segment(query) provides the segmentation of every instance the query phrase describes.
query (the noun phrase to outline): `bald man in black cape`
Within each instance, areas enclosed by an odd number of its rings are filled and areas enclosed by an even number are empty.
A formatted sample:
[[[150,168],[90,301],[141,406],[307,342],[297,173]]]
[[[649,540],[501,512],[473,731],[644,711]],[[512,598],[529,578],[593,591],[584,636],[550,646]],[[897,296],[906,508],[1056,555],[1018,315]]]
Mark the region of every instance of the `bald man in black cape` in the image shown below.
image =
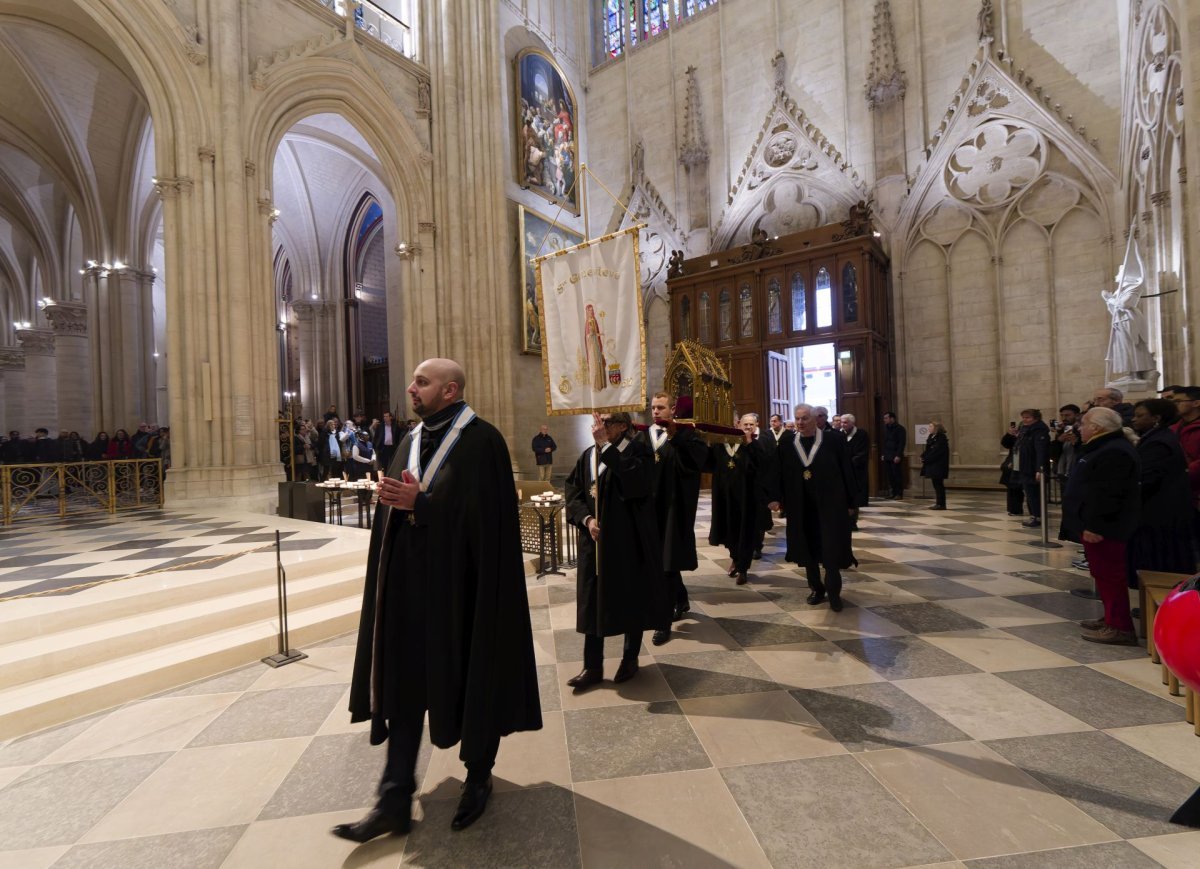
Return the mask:
[[[790,432],[781,439],[772,470],[765,479],[771,509],[784,508],[787,518],[786,538],[787,542],[786,560],[804,567],[810,589],[807,603],[816,606],[828,599],[831,611],[840,612],[843,608],[841,570],[855,564],[851,546],[851,519],[855,495],[855,484],[845,438],[841,435],[831,436],[818,427],[817,416],[809,405],[801,404],[795,408],[796,431]],[[824,582],[821,576],[822,565],[825,569]]]
[[[371,720],[370,743],[388,742],[387,759],[376,807],[359,822],[335,826],[333,834],[362,843],[385,833],[408,833],[416,763],[427,711],[431,743],[443,749],[461,743],[459,755],[467,767],[467,780],[451,827],[460,831],[482,815],[492,788],[490,775],[501,736],[542,727],[535,661],[519,533],[517,497],[507,446],[497,429],[476,416],[461,398],[466,376],[453,360],[430,358],[417,367],[408,391],[421,424],[401,440],[392,464],[379,486],[380,502],[373,525],[350,701],[352,721]]]

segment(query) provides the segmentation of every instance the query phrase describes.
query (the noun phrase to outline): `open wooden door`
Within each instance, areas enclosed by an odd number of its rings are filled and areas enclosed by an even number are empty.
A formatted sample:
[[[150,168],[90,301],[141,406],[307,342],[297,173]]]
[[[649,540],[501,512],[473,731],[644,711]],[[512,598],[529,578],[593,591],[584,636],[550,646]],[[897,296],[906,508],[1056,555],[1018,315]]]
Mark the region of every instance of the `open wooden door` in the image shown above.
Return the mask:
[[[762,425],[766,425],[771,415],[779,414],[785,422],[789,421],[793,418],[792,409],[793,402],[790,392],[789,365],[787,356],[778,352],[767,351],[767,373],[769,406],[768,413],[768,418],[761,421]]]

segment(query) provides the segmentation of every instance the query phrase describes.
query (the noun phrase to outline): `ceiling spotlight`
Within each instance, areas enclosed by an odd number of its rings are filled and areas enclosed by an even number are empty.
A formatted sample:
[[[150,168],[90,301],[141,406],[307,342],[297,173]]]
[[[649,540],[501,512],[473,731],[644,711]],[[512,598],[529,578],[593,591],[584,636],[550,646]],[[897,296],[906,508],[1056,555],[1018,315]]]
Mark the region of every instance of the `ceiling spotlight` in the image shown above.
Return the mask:
[[[90,268],[94,268],[98,265],[97,261],[93,260],[88,260],[87,263],[87,267]]]
[[[123,262],[119,261],[114,261],[113,265],[113,269],[118,270],[122,270],[126,268],[126,266]]]
[[[156,351],[152,353],[153,358],[159,358],[159,356],[160,354]]]
[[[79,272],[80,275],[85,275],[86,273],[86,269],[80,269]]]
[[[873,231],[873,237],[877,239],[882,237],[882,233],[878,231]]]

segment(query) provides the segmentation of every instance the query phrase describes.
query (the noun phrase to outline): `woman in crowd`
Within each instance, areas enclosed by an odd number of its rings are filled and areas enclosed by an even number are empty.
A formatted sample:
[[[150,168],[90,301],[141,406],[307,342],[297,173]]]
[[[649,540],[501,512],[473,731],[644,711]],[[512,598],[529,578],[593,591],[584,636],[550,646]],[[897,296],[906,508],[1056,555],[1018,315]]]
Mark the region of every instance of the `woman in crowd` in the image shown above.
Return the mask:
[[[1138,452],[1123,432],[1121,415],[1111,408],[1094,408],[1084,415],[1080,431],[1082,443],[1078,449],[1076,463],[1063,493],[1061,538],[1083,544],[1088,567],[1104,606],[1104,619],[1081,623],[1083,639],[1091,642],[1118,645],[1137,645],[1137,638],[1133,625],[1127,585],[1128,542],[1138,527],[1141,502],[1139,491],[1141,472]]]
[[[110,460],[127,459],[132,459],[134,456],[134,449],[132,441],[130,437],[125,429],[118,429],[106,448],[105,454],[105,458]]]
[[[90,461],[104,461],[107,457],[107,452],[110,441],[110,437],[106,431],[100,431],[92,442],[86,445],[85,450],[85,460]]]
[[[346,465],[348,479],[352,481],[359,480],[370,475],[374,469],[375,460],[374,451],[369,435],[369,431],[365,428],[358,431],[351,450],[350,458]]]
[[[1130,588],[1138,588],[1137,571],[1141,569],[1193,574],[1197,566],[1193,551],[1191,494],[1187,476],[1187,463],[1177,435],[1169,427],[1178,419],[1174,402],[1162,399],[1146,399],[1135,404],[1132,427],[1140,437],[1136,449],[1141,462],[1141,514],[1137,530],[1129,543],[1128,580]]]
[[[318,445],[321,466],[325,474],[325,480],[341,478],[343,473],[343,464],[340,441],[338,435],[338,425],[335,419],[327,420]]]
[[[930,431],[921,457],[922,465],[920,475],[931,481],[935,494],[935,504],[929,508],[933,510],[946,510],[946,498],[944,482],[949,473],[950,453],[948,437],[940,420],[935,418],[930,421]]]

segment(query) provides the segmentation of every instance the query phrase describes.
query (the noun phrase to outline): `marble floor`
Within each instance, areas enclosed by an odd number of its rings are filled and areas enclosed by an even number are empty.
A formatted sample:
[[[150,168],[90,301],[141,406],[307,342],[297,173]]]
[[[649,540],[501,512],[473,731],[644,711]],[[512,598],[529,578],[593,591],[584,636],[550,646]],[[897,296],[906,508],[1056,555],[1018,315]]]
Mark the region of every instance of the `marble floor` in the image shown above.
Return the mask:
[[[423,751],[421,797],[412,834],[356,846],[329,836],[330,825],[359,817],[370,804],[384,757],[345,714],[354,637],[347,635],[308,649],[309,659],[275,671],[256,664],[0,746],[0,867],[230,869],[245,867],[545,866],[828,867],[1197,867],[1200,863],[1200,832],[1171,825],[1166,818],[1200,783],[1200,743],[1142,649],[1091,645],[1080,640],[1074,620],[1097,615],[1097,604],[1066,594],[1089,580],[1069,567],[1074,548],[1041,551],[995,496],[952,493],[949,512],[929,512],[926,501],[873,503],[854,542],[860,568],[849,574],[843,613],[806,606],[804,582],[782,559],[782,532],[771,535],[746,587],[734,587],[722,552],[703,546],[700,570],[687,576],[694,608],[667,646],[645,646],[638,678],[575,696],[561,684],[580,668],[582,641],[574,632],[574,576],[528,580],[546,723],[543,730],[504,739],[495,772],[496,792],[485,818],[461,834],[448,829],[464,772],[453,751]]]

